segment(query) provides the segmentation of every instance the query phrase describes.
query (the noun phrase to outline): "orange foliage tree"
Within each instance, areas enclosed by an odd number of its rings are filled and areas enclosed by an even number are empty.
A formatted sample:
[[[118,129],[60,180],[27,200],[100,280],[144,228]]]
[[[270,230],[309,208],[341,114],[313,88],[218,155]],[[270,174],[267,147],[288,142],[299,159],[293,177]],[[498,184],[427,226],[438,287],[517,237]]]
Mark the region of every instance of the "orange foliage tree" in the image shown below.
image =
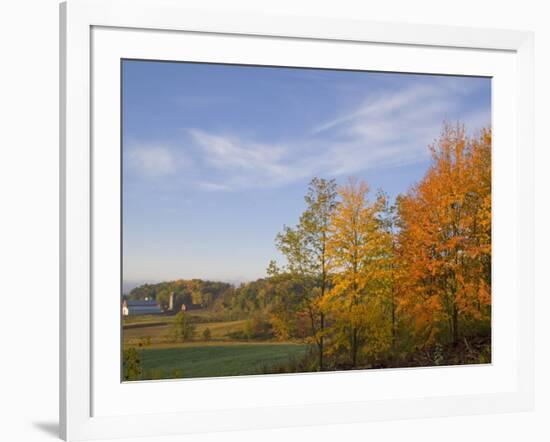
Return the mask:
[[[469,320],[488,321],[490,317],[491,253],[491,129],[485,129],[476,137],[467,137],[463,126],[445,124],[438,140],[430,147],[432,155],[432,165],[422,180],[404,196],[399,197],[397,202],[399,230],[396,251],[399,270],[399,309],[412,320],[417,335],[423,338],[425,343],[431,343],[445,331],[454,343],[460,338],[462,322]]]

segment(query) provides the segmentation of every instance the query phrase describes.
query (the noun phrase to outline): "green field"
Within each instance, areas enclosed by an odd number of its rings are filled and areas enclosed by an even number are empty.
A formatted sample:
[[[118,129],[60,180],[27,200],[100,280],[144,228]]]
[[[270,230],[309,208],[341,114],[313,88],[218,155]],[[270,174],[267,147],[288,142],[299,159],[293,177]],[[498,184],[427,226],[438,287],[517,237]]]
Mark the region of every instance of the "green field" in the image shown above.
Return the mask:
[[[307,346],[303,344],[280,343],[228,343],[229,345],[214,343],[208,345],[203,344],[172,348],[145,349],[139,350],[143,371],[143,379],[211,377],[242,375],[248,375],[264,373],[271,368],[294,359],[301,359],[305,355]]]
[[[139,353],[141,375],[138,379],[161,379],[211,377],[245,375],[284,371],[304,359],[307,351],[307,345],[299,342],[278,342],[271,339],[234,339],[235,333],[243,333],[247,320],[237,320],[219,321],[219,317],[206,311],[196,311],[192,316],[194,331],[192,339],[181,341],[174,340],[172,332],[174,316],[165,316],[153,315],[124,318],[123,329],[124,349],[135,348]],[[203,333],[208,327],[210,338],[204,340]]]

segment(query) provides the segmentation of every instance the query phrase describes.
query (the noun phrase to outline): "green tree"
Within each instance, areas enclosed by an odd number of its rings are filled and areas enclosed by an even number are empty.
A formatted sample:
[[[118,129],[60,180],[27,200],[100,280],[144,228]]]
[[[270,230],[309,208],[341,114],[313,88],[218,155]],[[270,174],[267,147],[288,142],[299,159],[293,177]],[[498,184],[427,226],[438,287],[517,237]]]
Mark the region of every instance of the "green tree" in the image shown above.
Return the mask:
[[[194,336],[195,328],[194,324],[192,324],[188,316],[184,311],[180,311],[175,317],[172,330],[174,339],[176,341],[185,341],[190,340]]]
[[[337,207],[337,188],[335,180],[328,180],[320,178],[313,178],[310,183],[305,197],[306,209],[301,215],[298,225],[294,228],[285,226],[283,231],[276,236],[276,246],[287,259],[287,271],[299,278],[306,279],[312,279],[315,283],[311,290],[305,290],[300,307],[308,314],[312,337],[317,347],[319,370],[323,370],[324,364],[325,312],[321,306],[321,302],[329,288],[330,282],[330,276],[328,270],[330,264],[327,252],[327,245],[332,214]]]

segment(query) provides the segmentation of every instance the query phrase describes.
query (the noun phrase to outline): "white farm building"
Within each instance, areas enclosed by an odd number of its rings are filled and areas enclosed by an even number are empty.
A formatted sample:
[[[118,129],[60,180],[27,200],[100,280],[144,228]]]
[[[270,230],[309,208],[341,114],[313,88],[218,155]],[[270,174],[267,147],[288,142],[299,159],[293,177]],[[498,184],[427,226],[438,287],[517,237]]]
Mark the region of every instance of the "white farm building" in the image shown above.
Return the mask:
[[[124,300],[122,306],[122,315],[125,316],[143,315],[150,314],[159,314],[163,312],[159,304],[154,300]]]

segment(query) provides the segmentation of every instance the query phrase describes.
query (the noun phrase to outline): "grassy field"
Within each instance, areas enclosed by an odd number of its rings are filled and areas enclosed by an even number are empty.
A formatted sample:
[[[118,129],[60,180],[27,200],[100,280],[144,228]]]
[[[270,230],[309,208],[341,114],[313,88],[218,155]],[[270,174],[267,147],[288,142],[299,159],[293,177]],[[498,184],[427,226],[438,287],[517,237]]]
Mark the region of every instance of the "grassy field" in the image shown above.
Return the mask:
[[[279,342],[257,339],[247,341],[234,339],[235,333],[243,332],[247,320],[218,321],[220,317],[205,311],[194,311],[192,317],[195,328],[192,339],[184,342],[174,340],[172,332],[174,316],[147,315],[123,318],[123,337],[124,349],[134,348],[138,351],[141,362],[142,379],[161,379],[249,375],[269,372],[270,368],[279,368],[295,361],[302,360],[307,350],[307,344],[291,342]],[[205,341],[203,333],[208,327],[211,337]]]
[[[211,377],[257,374],[268,371],[270,367],[285,363],[293,359],[300,359],[305,355],[307,346],[303,344],[281,343],[228,343],[224,345],[213,343],[201,343],[197,342],[175,348],[139,349],[142,365],[144,379]]]

